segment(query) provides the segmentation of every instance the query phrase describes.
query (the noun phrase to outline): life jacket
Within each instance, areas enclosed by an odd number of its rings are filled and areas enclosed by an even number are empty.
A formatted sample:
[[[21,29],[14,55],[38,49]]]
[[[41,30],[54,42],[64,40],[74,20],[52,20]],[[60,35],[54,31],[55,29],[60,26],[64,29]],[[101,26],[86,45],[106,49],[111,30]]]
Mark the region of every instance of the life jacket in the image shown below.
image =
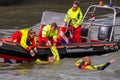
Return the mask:
[[[81,59],[79,60],[74,64],[79,68],[82,69],[85,69],[88,65],[89,64]]]
[[[81,62],[80,66],[79,67],[79,68],[84,69],[88,66],[88,63],[86,62]]]

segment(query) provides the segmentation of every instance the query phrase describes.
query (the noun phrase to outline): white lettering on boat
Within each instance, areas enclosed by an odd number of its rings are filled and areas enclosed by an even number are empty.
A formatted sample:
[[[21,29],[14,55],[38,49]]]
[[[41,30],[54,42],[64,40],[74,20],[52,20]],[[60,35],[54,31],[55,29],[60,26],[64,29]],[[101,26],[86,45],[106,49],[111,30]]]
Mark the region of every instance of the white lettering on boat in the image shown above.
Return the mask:
[[[117,50],[118,48],[118,46],[104,46],[104,49],[107,50]]]
[[[85,49],[67,49],[67,52],[71,52],[69,53],[74,52],[78,52],[89,51],[93,51],[93,48],[89,48]]]

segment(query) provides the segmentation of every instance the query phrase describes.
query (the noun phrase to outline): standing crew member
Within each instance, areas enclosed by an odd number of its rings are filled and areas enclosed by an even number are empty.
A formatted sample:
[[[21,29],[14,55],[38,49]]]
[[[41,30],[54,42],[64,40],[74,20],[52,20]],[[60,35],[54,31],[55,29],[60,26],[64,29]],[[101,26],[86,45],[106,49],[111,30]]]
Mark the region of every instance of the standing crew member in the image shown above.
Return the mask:
[[[91,62],[91,58],[87,56],[77,61],[75,64],[79,69],[92,70],[103,70],[107,68],[110,64],[116,61],[115,59],[110,60],[109,62],[97,65],[92,65]]]
[[[51,47],[52,46],[56,46],[57,42],[57,38],[58,34],[57,25],[56,23],[52,23],[51,25],[47,25],[40,29],[39,35],[38,36],[38,40],[39,44],[44,44],[45,42],[46,46]]]
[[[67,14],[64,20],[65,23],[69,23],[70,21],[70,27],[69,25],[70,29],[72,26],[74,31],[73,38],[73,42],[78,43],[82,42],[81,41],[80,32],[81,34],[81,29],[82,19],[83,15],[81,10],[79,6],[80,2],[76,0],[76,1],[73,2],[73,4],[72,8],[67,11]]]
[[[36,52],[37,52],[36,43],[36,36],[35,31],[34,31],[31,29],[23,29],[16,31],[13,35],[12,37],[12,41],[16,43],[17,43],[27,51],[29,51],[32,57],[34,57]]]

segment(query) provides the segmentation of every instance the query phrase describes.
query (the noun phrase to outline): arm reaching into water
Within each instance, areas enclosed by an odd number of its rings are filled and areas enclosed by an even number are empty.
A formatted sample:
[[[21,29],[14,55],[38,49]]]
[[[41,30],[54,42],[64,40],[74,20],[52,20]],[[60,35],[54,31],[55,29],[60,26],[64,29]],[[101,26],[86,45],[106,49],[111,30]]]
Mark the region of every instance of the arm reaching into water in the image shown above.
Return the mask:
[[[109,61],[110,64],[116,61],[116,59],[113,59]]]
[[[116,59],[113,59],[108,62],[104,64],[100,64],[96,66],[97,68],[97,70],[102,70],[106,69],[109,65],[116,61]]]

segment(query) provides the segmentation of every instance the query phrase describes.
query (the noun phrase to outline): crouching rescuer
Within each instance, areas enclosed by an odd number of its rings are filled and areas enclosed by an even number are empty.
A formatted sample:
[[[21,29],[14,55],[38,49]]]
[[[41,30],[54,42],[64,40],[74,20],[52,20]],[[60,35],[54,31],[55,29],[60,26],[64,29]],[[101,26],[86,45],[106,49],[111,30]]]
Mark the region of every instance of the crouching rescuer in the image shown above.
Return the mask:
[[[44,46],[45,45],[50,48],[51,51],[53,55],[55,61],[59,61],[60,59],[60,57],[58,51],[56,47],[57,43],[58,33],[57,24],[55,23],[51,23],[53,24],[49,24],[44,26],[40,26],[40,31],[38,35],[38,41],[39,45],[43,45]]]
[[[34,31],[31,29],[27,29],[29,28],[25,29],[22,29],[15,32],[14,33],[12,37],[12,41],[15,43],[16,43],[22,47],[27,51],[30,52],[31,56],[34,57],[37,52],[36,43],[36,35],[35,31]]]

